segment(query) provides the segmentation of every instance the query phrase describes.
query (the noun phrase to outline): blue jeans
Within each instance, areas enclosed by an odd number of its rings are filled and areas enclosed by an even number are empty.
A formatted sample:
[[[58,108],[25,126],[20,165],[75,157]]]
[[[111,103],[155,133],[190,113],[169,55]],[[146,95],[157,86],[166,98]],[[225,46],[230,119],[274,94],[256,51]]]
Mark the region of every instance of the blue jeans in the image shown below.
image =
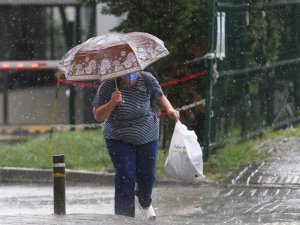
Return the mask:
[[[156,163],[158,152],[159,141],[157,140],[141,145],[134,145],[113,139],[106,139],[109,154],[114,166],[115,172],[115,214],[133,217],[135,216],[135,195],[137,196],[140,204],[143,208],[150,206],[152,200],[151,196],[156,174]]]

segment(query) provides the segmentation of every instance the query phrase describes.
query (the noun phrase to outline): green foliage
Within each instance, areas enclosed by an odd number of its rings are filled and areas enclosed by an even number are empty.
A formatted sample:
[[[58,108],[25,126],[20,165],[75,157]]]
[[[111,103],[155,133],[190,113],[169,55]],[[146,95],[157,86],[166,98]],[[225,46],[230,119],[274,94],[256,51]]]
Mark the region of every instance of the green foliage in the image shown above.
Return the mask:
[[[243,3],[249,4],[248,10],[232,11],[227,12],[227,21],[226,34],[229,38],[226,44],[227,58],[218,65],[222,69],[237,69],[252,68],[276,62],[280,56],[285,43],[284,41],[289,35],[289,25],[284,23],[281,17],[278,16],[280,10],[271,8],[263,9],[261,8],[261,4],[267,2],[264,0],[248,0]],[[220,97],[230,99],[234,99],[241,95],[241,91],[247,94],[258,94],[261,86],[266,79],[262,71],[259,71],[251,74],[243,73],[239,76],[225,78],[225,86],[222,78],[222,80],[219,88]],[[249,23],[247,26],[245,18],[247,14],[249,18]]]
[[[241,144],[229,144],[224,148],[219,150],[216,155],[210,158],[206,167],[209,172],[215,180],[223,180],[236,173],[244,166],[250,164],[254,164],[260,162],[269,155],[266,153],[259,153],[249,150],[255,145],[255,141],[248,141]]]
[[[107,150],[105,142],[103,138],[101,129],[95,130],[76,131],[64,132],[56,132],[50,140],[48,134],[34,138],[24,143],[20,143],[15,145],[0,145],[0,167],[22,167],[31,168],[52,169],[52,155],[59,154],[65,154],[66,169],[78,169],[101,172],[113,172],[113,167],[109,156]],[[160,150],[157,165],[157,173],[161,176],[163,173],[164,162],[166,157],[162,150],[161,152]],[[51,143],[51,151],[48,152],[49,143]]]
[[[249,11],[250,17],[250,22],[249,26],[246,31],[247,42],[249,46],[249,52],[251,53],[246,56],[246,61],[249,66],[264,65],[264,64],[273,62],[277,60],[279,56],[281,45],[281,34],[283,30],[279,23],[276,11],[272,10],[267,11],[263,10],[258,6],[264,1],[260,0],[256,1],[250,1],[251,6],[251,10]]]
[[[106,170],[111,170],[112,168],[109,157],[106,151],[106,147],[100,130],[92,130],[90,131],[83,131],[61,132],[54,133],[50,143],[52,143],[52,147],[48,151],[49,136],[45,135],[38,137],[21,144],[10,146],[1,146],[0,156],[1,156],[0,166],[33,167],[36,168],[52,168],[52,160],[51,155],[58,154],[65,154],[66,168],[73,169],[82,169],[99,171]]]
[[[81,0],[86,3],[97,2],[105,3],[104,5],[102,13],[110,15],[121,16],[125,16],[125,19],[112,31],[125,32],[139,31],[151,33],[164,41],[172,56],[168,61],[173,61],[181,62],[189,58],[194,58],[195,50],[196,48],[203,52],[206,47],[207,39],[207,1],[191,0],[166,0],[162,1],[158,0],[98,0],[100,1]]]
[[[279,136],[282,137],[287,137],[298,136],[299,138],[300,134],[300,128],[299,124],[295,127],[290,127],[286,129],[282,130],[279,130],[275,132],[267,132],[266,137],[265,135],[265,139],[273,139]]]

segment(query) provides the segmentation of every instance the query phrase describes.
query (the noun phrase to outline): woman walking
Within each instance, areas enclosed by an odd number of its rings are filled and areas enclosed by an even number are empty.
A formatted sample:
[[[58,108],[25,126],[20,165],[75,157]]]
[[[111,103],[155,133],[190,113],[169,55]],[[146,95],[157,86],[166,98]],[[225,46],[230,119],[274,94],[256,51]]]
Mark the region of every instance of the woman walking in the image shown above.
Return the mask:
[[[155,103],[161,107],[172,120],[179,121],[179,112],[173,108],[169,101],[164,94],[156,78],[150,73],[141,71],[125,75],[115,80],[109,80],[102,83],[98,89],[93,102],[93,112],[95,120],[100,121],[104,121],[103,133],[107,146],[109,154],[115,169],[115,214],[133,217],[135,216],[135,194],[138,198],[138,202],[147,220],[156,220],[156,214],[151,204],[152,200],[152,191],[155,179],[156,169],[156,163],[159,145],[159,129],[158,118],[153,108]]]

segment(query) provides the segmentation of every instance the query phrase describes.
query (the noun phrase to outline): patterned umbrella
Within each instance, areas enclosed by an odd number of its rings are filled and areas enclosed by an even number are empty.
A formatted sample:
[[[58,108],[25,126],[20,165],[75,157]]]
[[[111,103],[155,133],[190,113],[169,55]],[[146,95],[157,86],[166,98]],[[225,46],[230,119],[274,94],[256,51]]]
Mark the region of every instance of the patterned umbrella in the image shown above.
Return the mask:
[[[88,39],[87,41],[72,48],[65,54],[59,63],[58,69],[63,72],[67,80],[98,80],[102,81],[116,78],[132,72],[144,70],[147,66],[164,57],[170,54],[168,50],[165,47],[163,41],[150,34],[141,32],[134,32],[130,33],[113,33],[99,36]]]

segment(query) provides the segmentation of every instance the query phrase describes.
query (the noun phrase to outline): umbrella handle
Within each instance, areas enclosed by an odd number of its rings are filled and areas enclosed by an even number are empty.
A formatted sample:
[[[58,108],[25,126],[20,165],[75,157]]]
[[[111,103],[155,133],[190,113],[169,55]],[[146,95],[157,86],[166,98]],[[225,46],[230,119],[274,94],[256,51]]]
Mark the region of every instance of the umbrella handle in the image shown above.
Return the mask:
[[[115,77],[115,84],[116,90],[119,90],[117,82],[117,79]],[[125,102],[124,98],[123,100],[122,98],[122,103],[120,104],[124,104]]]
[[[116,90],[119,90],[117,82],[117,79],[115,77],[115,84]]]

